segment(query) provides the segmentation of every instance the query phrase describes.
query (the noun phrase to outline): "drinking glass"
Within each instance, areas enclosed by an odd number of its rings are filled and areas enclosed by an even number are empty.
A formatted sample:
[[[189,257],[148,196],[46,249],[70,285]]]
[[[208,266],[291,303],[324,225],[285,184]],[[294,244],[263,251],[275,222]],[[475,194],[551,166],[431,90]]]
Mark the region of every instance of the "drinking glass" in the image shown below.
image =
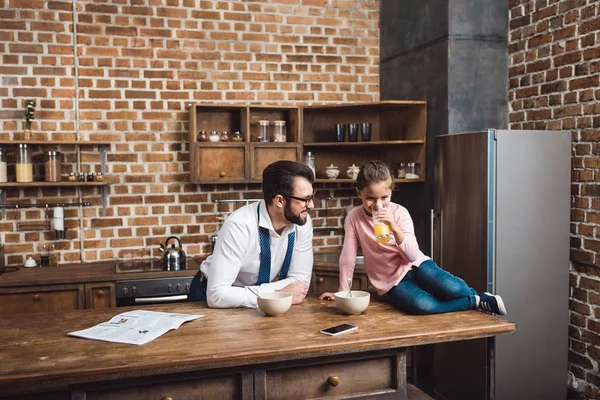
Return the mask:
[[[390,228],[388,224],[382,221],[378,220],[376,215],[379,210],[387,209],[383,203],[377,203],[372,206],[372,215],[374,226],[374,233],[376,241],[380,243],[384,244],[390,241],[393,237],[391,233]]]

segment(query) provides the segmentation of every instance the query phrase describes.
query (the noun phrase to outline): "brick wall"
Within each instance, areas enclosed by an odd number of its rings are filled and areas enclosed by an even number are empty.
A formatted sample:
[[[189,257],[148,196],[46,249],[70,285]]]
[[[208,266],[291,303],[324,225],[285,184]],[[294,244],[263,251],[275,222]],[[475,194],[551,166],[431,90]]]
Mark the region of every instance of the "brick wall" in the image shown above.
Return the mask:
[[[242,1],[191,0],[75,1],[52,0],[0,0],[0,140],[10,140],[23,129],[22,105],[27,98],[37,99],[38,109],[32,129],[35,139],[60,140],[70,139],[110,141],[106,178],[110,184],[106,216],[102,216],[99,189],[51,188],[8,189],[7,203],[90,201],[91,207],[65,209],[68,240],[56,241],[52,231],[22,228],[22,220],[44,222],[44,209],[10,210],[0,222],[0,234],[10,264],[21,264],[26,256],[39,254],[43,242],[56,245],[61,262],[89,261],[141,255],[171,234],[181,236],[190,255],[209,252],[208,237],[217,230],[217,217],[234,209],[231,205],[215,206],[214,199],[260,197],[260,185],[196,185],[188,183],[187,106],[190,102],[229,102],[297,105],[336,102],[379,100],[379,3],[375,0],[278,0]],[[342,207],[353,202],[354,193],[347,187],[319,186],[321,195],[329,195],[336,200],[328,201],[330,224],[341,224]],[[83,172],[100,170],[98,150],[92,147],[82,149]],[[339,232],[326,232],[315,235],[316,250],[341,245]],[[76,170],[76,148],[64,146],[65,159],[63,174]],[[324,213],[316,212],[315,224],[323,224]]]
[[[600,169],[600,3],[596,0],[510,0],[509,119],[511,129],[558,129],[571,130],[573,139],[572,174],[570,335],[569,354],[570,370],[574,375],[574,388],[583,398],[596,399],[600,397]]]

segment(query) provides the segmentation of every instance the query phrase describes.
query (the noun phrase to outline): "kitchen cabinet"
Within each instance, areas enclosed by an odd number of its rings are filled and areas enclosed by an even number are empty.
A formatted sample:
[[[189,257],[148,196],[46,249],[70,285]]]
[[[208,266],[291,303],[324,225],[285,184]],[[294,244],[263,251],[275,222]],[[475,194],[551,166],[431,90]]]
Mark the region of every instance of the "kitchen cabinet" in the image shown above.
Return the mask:
[[[359,166],[367,160],[380,159],[387,163],[394,171],[399,163],[415,163],[417,179],[395,179],[396,183],[425,182],[426,101],[382,101],[375,102],[303,107],[285,107],[265,105],[242,106],[238,105],[219,105],[189,104],[190,175],[192,183],[226,183],[261,182],[263,169],[271,163],[278,160],[302,161],[302,154],[309,151],[316,155],[316,182],[353,183],[353,179],[348,178],[346,171],[352,164]],[[371,141],[347,142],[336,142],[335,124],[371,122]],[[271,121],[281,120],[286,122],[287,142],[258,142],[260,120]],[[244,142],[219,142],[199,141],[198,135],[201,130],[207,133],[228,131],[230,139],[232,132],[240,131]],[[325,170],[331,163],[342,170],[337,179],[326,179]]]
[[[233,373],[228,375],[190,378],[184,379],[172,375],[167,378],[154,378],[150,381],[143,380],[113,387],[106,384],[89,386],[72,390],[71,400],[113,400],[128,399],[145,400],[166,399],[223,400],[252,399],[252,375],[245,373]]]
[[[359,166],[369,160],[380,159],[395,171],[399,163],[415,163],[417,179],[395,179],[396,183],[425,182],[426,110],[426,101],[379,101],[381,102],[331,105],[304,107],[302,111],[303,131],[303,148],[304,154],[309,151],[315,155],[316,182],[356,182],[349,178],[346,172],[351,165]],[[336,142],[336,124],[362,123],[371,122],[371,140],[363,142],[359,131],[358,141],[349,143],[347,134],[344,142]],[[325,169],[332,164],[340,168],[340,175],[335,179],[327,179]]]
[[[337,292],[339,288],[339,267],[321,266],[313,266],[313,274],[310,289],[310,293],[319,295],[325,292]],[[368,291],[371,287],[365,269],[360,267],[356,267],[353,277],[352,290],[359,290]]]
[[[299,108],[272,106],[207,105],[201,104],[190,104],[189,109],[190,178],[193,183],[238,183],[262,181],[262,171],[270,163],[283,159],[297,161],[301,155],[300,132],[301,121]],[[286,122],[286,142],[258,142],[259,132],[259,123],[262,119],[271,122],[278,120]],[[206,139],[214,131],[220,135],[224,132],[228,132],[228,141],[213,142],[199,138],[200,131],[206,132]],[[239,132],[243,141],[232,141],[233,132]],[[274,127],[270,125],[270,130]]]
[[[85,289],[86,309],[100,309],[116,307],[116,301],[115,282],[102,282],[100,283],[85,283]]]
[[[0,208],[2,208],[2,217],[5,217],[6,194],[7,189],[16,188],[29,188],[33,187],[38,188],[48,187],[52,188],[59,187],[74,187],[78,188],[93,187],[99,187],[101,192],[103,216],[106,211],[107,184],[106,177],[106,150],[110,143],[101,141],[48,141],[44,140],[12,141],[0,140],[0,146],[6,146],[9,150],[19,144],[28,144],[32,149],[36,148],[42,151],[34,152],[33,163],[35,165],[41,164],[41,174],[34,174],[34,179],[38,178],[42,180],[30,182],[0,182]],[[45,182],[43,174],[43,161],[39,161],[38,154],[49,149],[54,150],[61,146],[75,146],[75,151],[64,155],[66,160],[63,161],[63,165],[68,164],[74,165],[75,170],[69,172],[83,172],[84,170],[81,165],[82,156],[81,151],[81,147],[98,147],[100,158],[100,171],[103,177],[101,181],[86,182],[78,181],[73,182],[67,181],[67,177],[63,174],[61,182]],[[13,163],[9,157],[9,165]],[[72,153],[73,157],[69,157]]]
[[[14,288],[4,288],[0,289],[0,315],[24,313],[27,314],[45,312],[59,312],[76,310],[85,308],[84,284],[65,284],[61,285],[34,286]]]

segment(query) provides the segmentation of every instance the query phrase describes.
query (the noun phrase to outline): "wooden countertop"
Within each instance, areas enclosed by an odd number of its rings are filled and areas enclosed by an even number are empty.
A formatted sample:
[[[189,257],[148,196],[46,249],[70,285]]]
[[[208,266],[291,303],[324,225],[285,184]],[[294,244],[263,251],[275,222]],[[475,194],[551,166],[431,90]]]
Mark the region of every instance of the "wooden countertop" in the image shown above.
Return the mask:
[[[145,279],[165,277],[194,276],[205,256],[197,256],[187,258],[187,269],[180,271],[159,271],[135,273],[116,273],[115,268],[117,261],[109,261],[89,263],[76,263],[50,267],[42,267],[28,268],[22,267],[17,271],[11,271],[0,274],[0,288],[42,285],[102,282],[112,282],[120,280],[139,279]],[[339,253],[315,253],[315,266],[323,267],[337,271],[338,265]],[[361,266],[357,266],[356,270],[361,272]]]
[[[200,261],[204,258],[187,258],[187,269],[179,271],[160,271],[144,272],[116,273],[116,261],[111,261],[92,263],[82,263],[61,265],[52,267],[42,267],[28,268],[22,267],[17,271],[7,272],[0,274],[0,288],[40,285],[80,283],[99,282],[109,282],[121,280],[136,279],[146,279],[164,277],[193,276],[198,271]]]
[[[430,316],[412,316],[404,314],[386,303],[372,302],[363,315],[351,316],[342,314],[332,302],[311,297],[281,317],[266,317],[259,309],[208,309],[204,303],[186,303],[101,310],[80,310],[72,312],[6,316],[0,318],[0,341],[2,348],[0,355],[0,393],[9,394],[66,389],[68,385],[125,378],[291,360],[322,356],[330,356],[424,344],[477,338],[514,333],[516,325],[493,316],[474,311],[459,312]],[[205,317],[188,323],[143,346],[112,343],[68,337],[68,332],[84,329],[109,320],[117,313],[137,309],[195,314],[202,313]],[[351,323],[360,327],[356,331],[335,337],[320,334],[319,330],[342,323]]]

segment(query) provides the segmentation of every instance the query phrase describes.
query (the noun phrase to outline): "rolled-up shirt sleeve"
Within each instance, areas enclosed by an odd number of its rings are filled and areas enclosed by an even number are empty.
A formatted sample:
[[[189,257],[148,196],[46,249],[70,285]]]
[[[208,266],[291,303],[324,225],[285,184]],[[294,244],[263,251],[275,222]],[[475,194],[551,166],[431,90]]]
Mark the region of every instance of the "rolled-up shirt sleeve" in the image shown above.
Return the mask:
[[[248,231],[249,227],[234,220],[229,219],[224,224],[219,233],[217,241],[211,260],[209,278],[207,288],[207,300],[209,307],[218,308],[230,308],[243,306],[250,307],[256,307],[256,297],[249,292],[245,287],[238,287],[233,285],[240,271],[243,262],[243,258],[249,245],[249,240],[250,236]]]

